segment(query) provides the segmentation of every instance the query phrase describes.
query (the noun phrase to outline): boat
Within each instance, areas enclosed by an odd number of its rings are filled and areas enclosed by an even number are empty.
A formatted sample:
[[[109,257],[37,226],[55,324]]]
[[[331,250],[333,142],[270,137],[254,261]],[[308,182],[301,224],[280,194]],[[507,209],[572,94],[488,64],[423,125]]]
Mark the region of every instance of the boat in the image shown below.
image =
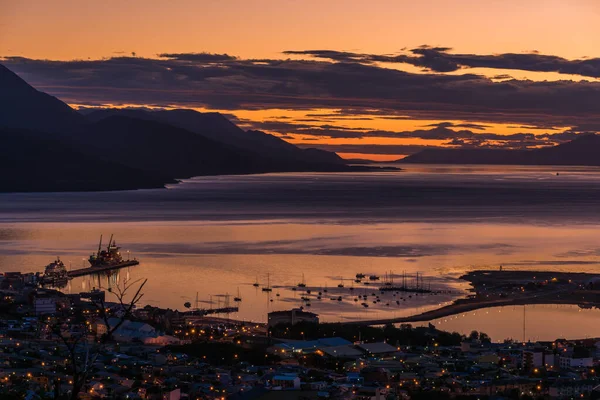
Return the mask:
[[[67,270],[63,262],[62,262],[58,256],[55,261],[47,265],[44,272],[42,279],[43,283],[50,283],[58,281],[65,281],[69,279]]]
[[[258,281],[258,277],[257,276],[255,283],[253,285],[254,287],[258,287],[260,286]]]
[[[265,292],[272,292],[272,289],[270,285],[270,276],[271,275],[267,274],[267,286],[262,288],[262,291]]]
[[[88,261],[92,268],[102,268],[106,267],[117,268],[136,265],[140,263],[135,259],[130,259],[124,260],[120,252],[120,248],[113,239],[113,235],[112,234],[106,249],[102,249],[102,235],[101,235],[97,252],[89,256]]]
[[[304,288],[306,287],[305,278],[304,279],[304,274],[302,274],[302,279],[301,283],[299,283],[298,282],[297,287]]]
[[[337,285],[339,289],[340,288],[344,288],[343,279],[344,278],[340,277],[340,284]]]
[[[240,295],[239,287],[238,286],[237,292],[237,296],[235,296],[233,300],[235,301],[233,302],[241,302],[242,300],[242,299]]]
[[[370,278],[369,279],[373,281],[375,280],[379,280],[380,278],[380,277],[376,275],[372,275],[368,277]]]
[[[365,274],[361,273],[358,273],[355,275],[356,279],[361,279],[365,278]]]

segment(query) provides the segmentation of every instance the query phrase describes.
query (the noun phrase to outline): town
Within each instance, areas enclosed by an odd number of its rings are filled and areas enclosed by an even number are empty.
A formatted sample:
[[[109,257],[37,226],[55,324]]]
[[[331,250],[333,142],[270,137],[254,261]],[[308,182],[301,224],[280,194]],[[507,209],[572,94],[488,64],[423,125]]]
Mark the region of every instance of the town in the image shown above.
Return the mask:
[[[125,282],[107,290],[96,289],[78,294],[67,294],[30,283],[34,279],[30,274],[6,273],[1,276],[0,329],[1,342],[0,395],[2,399],[240,399],[318,399],[525,398],[597,398],[600,394],[600,382],[596,372],[600,365],[600,339],[567,340],[558,338],[551,342],[494,341],[484,333],[473,331],[469,336],[437,330],[434,325],[416,327],[406,324],[373,326],[319,322],[319,316],[302,308],[270,312],[266,324],[238,321],[196,310],[181,311],[138,305],[144,294],[144,281]]]

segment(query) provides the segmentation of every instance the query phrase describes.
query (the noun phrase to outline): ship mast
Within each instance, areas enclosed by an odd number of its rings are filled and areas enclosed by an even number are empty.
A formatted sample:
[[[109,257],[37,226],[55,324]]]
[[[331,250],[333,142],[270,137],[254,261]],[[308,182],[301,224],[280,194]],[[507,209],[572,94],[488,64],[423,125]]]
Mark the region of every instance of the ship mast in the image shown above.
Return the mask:
[[[114,234],[111,234],[111,235],[108,245],[107,249],[110,253],[110,248],[112,243]]]
[[[98,259],[100,256],[102,241],[102,235],[101,233],[99,244],[97,254]]]

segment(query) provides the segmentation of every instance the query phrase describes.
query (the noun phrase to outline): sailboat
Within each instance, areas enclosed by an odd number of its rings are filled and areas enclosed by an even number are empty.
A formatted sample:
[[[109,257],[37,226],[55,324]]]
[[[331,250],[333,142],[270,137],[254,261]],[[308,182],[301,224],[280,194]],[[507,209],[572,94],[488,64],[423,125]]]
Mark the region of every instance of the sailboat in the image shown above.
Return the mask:
[[[237,295],[238,296],[234,297],[234,302],[241,302],[242,300],[241,296],[240,295],[239,286],[237,289]]]
[[[302,279],[301,283],[299,283],[298,282],[297,287],[303,288],[307,287],[306,286],[304,275],[304,272],[302,275]]]
[[[262,288],[262,291],[265,292],[272,292],[272,289],[270,285],[270,276],[271,275],[267,274],[267,286]]]
[[[344,278],[340,277],[340,284],[338,284],[338,288],[344,288],[343,279]]]
[[[258,280],[258,275],[255,282],[253,285],[254,287],[258,287],[260,286]]]

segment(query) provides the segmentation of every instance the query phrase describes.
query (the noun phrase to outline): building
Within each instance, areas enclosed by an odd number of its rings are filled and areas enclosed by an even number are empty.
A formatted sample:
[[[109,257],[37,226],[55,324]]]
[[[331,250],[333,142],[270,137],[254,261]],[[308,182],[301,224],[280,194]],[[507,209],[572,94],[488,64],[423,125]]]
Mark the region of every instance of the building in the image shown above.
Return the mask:
[[[557,382],[549,387],[549,393],[550,397],[555,398],[569,398],[577,396],[581,396],[582,397],[586,394],[590,394],[596,385],[596,382],[591,380],[579,380],[577,381],[565,381]]]
[[[593,358],[590,356],[562,356],[559,358],[560,368],[579,368],[583,367],[586,368],[593,367]]]
[[[145,323],[126,320],[113,332],[114,339],[118,341],[127,342],[137,339],[144,341],[150,338],[156,338],[159,336],[153,327]],[[92,328],[96,333],[97,336],[101,336],[107,333],[108,330],[106,325],[103,320],[98,319],[93,325]],[[119,318],[111,318],[107,321],[112,328],[119,323]]]
[[[268,313],[268,326],[271,327],[280,324],[289,324],[293,325],[299,322],[303,322],[318,323],[319,321],[318,315],[314,313],[304,311],[298,307],[294,309],[285,311],[276,311]]]
[[[35,314],[37,315],[56,314],[56,302],[54,298],[42,297],[38,297],[34,299],[34,306]]]
[[[299,390],[301,382],[299,377],[295,375],[275,375],[272,379],[272,388],[280,387],[284,390]]]
[[[356,346],[361,350],[368,356],[379,356],[377,357],[391,356],[399,352],[399,349],[384,342],[380,342],[376,343],[363,343]]]

